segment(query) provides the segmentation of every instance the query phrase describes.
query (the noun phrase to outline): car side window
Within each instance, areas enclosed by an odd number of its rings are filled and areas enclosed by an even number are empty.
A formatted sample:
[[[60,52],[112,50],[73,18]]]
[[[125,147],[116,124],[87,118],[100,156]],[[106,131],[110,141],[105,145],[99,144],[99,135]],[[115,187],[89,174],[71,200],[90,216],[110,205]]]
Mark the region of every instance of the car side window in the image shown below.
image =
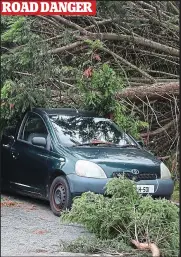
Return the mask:
[[[44,137],[47,141],[48,133],[47,129],[43,121],[39,115],[33,114],[27,118],[27,119],[24,126],[21,131],[19,138],[20,139],[28,142],[32,144],[32,141],[33,137]]]

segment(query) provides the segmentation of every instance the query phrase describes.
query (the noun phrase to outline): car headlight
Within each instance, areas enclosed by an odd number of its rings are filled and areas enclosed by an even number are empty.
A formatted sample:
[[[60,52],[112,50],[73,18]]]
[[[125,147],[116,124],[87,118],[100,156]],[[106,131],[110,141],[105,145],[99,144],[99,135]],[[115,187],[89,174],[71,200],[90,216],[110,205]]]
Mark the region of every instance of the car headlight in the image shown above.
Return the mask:
[[[162,162],[160,165],[161,177],[161,179],[170,179],[171,178],[171,174],[169,170],[166,165]]]
[[[78,160],[76,163],[75,167],[75,171],[78,176],[92,178],[98,178],[102,179],[103,178],[107,178],[106,174],[105,173],[101,167],[94,163],[89,161],[83,160]]]

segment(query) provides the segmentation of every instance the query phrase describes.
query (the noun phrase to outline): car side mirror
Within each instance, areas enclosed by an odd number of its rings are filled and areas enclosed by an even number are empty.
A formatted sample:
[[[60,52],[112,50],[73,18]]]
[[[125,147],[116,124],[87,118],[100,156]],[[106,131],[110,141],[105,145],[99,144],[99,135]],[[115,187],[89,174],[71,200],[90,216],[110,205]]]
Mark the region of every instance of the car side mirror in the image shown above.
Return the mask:
[[[42,147],[46,147],[47,143],[46,139],[43,137],[33,137],[32,142],[33,145]]]
[[[144,145],[143,140],[142,142],[141,140],[136,142],[142,147],[144,147]]]

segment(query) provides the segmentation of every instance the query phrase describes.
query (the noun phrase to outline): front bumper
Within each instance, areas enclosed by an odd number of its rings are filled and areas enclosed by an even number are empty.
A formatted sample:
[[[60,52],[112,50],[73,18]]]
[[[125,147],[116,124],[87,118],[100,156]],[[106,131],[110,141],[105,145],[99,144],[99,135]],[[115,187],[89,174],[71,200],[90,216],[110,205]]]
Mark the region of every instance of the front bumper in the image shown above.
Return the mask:
[[[70,174],[66,176],[69,183],[70,189],[70,190],[73,196],[78,196],[85,192],[91,191],[92,192],[100,194],[104,194],[105,190],[105,186],[106,184],[110,179],[111,178],[101,179],[89,178],[77,176],[76,174]],[[174,187],[174,183],[172,179],[158,179],[156,180],[142,180],[138,182],[136,182],[136,184],[141,185],[154,185],[155,192],[152,195],[156,197],[168,197],[172,195]]]

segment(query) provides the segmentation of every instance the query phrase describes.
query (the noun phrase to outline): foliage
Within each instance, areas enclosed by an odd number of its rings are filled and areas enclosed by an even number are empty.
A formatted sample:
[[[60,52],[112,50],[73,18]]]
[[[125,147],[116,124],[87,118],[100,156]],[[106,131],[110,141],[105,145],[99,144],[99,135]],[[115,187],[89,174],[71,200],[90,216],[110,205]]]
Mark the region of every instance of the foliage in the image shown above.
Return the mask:
[[[46,102],[48,97],[47,93],[49,93],[46,91],[42,92],[44,91],[36,90],[30,83],[28,88],[27,85],[23,83],[16,83],[11,80],[6,80],[2,88],[1,96],[4,102],[1,107],[1,121],[0,130],[1,130],[6,126],[10,124],[14,126],[21,115],[23,113],[28,109],[30,109],[35,106],[38,107],[43,107],[48,104]]]
[[[64,212],[62,216],[63,221],[74,222],[82,224],[91,232],[95,233],[96,236],[102,240],[117,240],[123,242],[129,246],[131,244],[131,240],[136,238],[140,242],[153,242],[159,247],[163,256],[173,256],[178,255],[179,247],[179,208],[166,199],[153,200],[150,196],[142,197],[138,194],[132,181],[123,178],[110,180],[106,187],[106,193],[109,197],[88,192],[84,193],[81,197],[75,198],[71,211]]]
[[[80,82],[80,89],[83,90],[85,101],[85,106],[88,106],[88,108],[93,109],[102,115],[104,115],[115,110],[113,109],[116,107],[115,102],[115,93],[119,89],[120,91],[123,87],[123,81],[121,77],[116,76],[116,74],[112,68],[107,64],[103,64],[95,68],[94,69],[91,77],[85,78],[84,76],[83,78]]]
[[[24,33],[22,33],[23,31],[23,26],[25,22],[25,17],[18,16],[12,17],[3,16],[1,22],[3,30],[2,37],[1,35],[2,44],[5,42],[12,43],[12,37],[13,39],[13,43],[23,43],[24,39],[26,43],[26,39],[23,36]]]
[[[180,185],[179,181],[177,181],[175,182],[174,191],[172,196],[172,200],[176,202],[179,202],[180,200],[180,191],[179,187],[180,189]]]
[[[47,59],[39,54],[41,50],[45,49],[46,45],[42,43],[41,46],[37,45],[35,41],[40,40],[40,36],[32,32],[30,28],[32,24],[31,18],[28,18],[15,16],[13,17],[3,17],[1,22],[2,26],[1,36],[3,53],[1,60],[1,97],[2,101],[1,106],[1,118],[0,133],[4,127],[10,124],[15,124],[17,120],[28,108],[37,107],[43,107],[49,104],[48,100],[51,95],[47,87],[41,86],[41,80],[47,80],[50,76],[50,72],[49,63],[51,63],[51,58]],[[43,68],[44,72],[41,72]]]
[[[139,135],[139,129],[143,127],[147,127],[148,125],[147,123],[139,120],[136,116],[129,113],[126,105],[119,100],[116,99],[116,94],[124,88],[124,76],[121,74],[117,76],[116,72],[106,63],[102,65],[97,65],[92,69],[88,68],[90,69],[89,73],[86,73],[87,76],[83,76],[79,82],[80,89],[83,94],[83,107],[88,109],[93,110],[99,114],[105,116],[112,113],[114,120],[120,127],[133,135],[133,136],[138,137]]]
[[[89,44],[90,48],[93,49],[101,48],[102,46],[102,44],[100,40],[95,40],[93,41],[89,39],[87,39],[83,42],[87,42],[85,43]]]
[[[152,101],[149,91],[149,84],[162,82],[167,84],[171,81],[178,81],[179,77],[179,1],[173,1],[147,1],[97,1],[97,17],[81,17],[33,16],[2,16],[1,21],[1,87],[9,80],[15,85],[23,84],[27,87],[32,86],[32,90],[41,96],[42,90],[51,89],[53,97],[48,97],[46,103],[54,107],[80,107],[87,97],[77,84],[79,79],[84,80],[85,88],[91,78],[82,77],[85,69],[89,69],[89,75],[107,63],[116,74],[115,85],[117,77],[121,82],[118,91],[128,86],[128,92],[133,87],[145,86],[145,90],[149,93],[147,98],[139,102],[136,96],[133,102],[129,99],[121,100],[120,104],[115,100],[115,106],[105,104],[109,107],[105,110],[103,101],[103,112],[113,112],[115,121],[128,132],[137,137],[139,132],[149,133],[165,126],[172,119],[177,121],[166,131],[146,137],[147,147],[160,156],[166,156],[178,146],[179,135],[178,131],[179,111],[177,94],[178,90],[174,93],[176,97],[169,94],[165,97],[155,94],[154,99],[157,101]],[[93,91],[90,86],[87,90],[91,95]],[[135,96],[134,91],[131,96]],[[165,92],[163,84],[163,93]]]
[[[130,246],[126,244],[123,240],[114,239],[110,239],[102,240],[93,236],[89,236],[91,237],[81,237],[76,240],[72,242],[61,242],[61,251],[71,252],[78,253],[89,253],[94,254],[98,253],[111,254],[115,254],[115,252],[121,252],[123,255],[125,252],[125,256],[135,256],[133,257],[140,256],[142,257],[147,256],[149,255],[145,255],[145,253],[137,255],[138,251],[134,249]]]

